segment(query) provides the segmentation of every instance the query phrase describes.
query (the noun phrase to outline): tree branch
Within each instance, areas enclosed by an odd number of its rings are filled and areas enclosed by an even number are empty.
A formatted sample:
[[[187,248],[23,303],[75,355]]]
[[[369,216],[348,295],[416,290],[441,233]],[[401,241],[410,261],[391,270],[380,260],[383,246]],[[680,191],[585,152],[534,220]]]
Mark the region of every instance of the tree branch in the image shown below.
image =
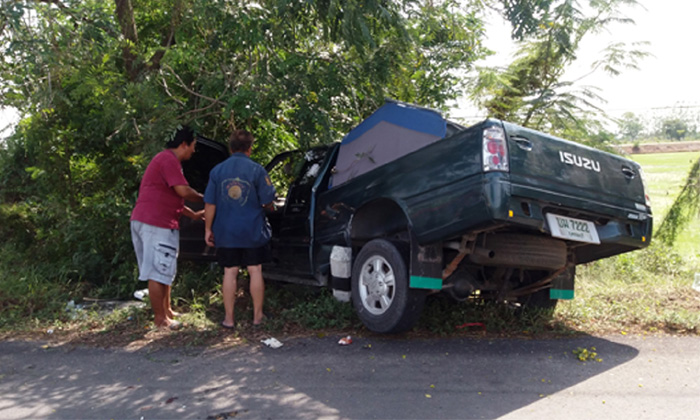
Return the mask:
[[[160,69],[160,62],[169,48],[176,43],[175,38],[175,32],[181,21],[182,13],[184,8],[184,4],[182,0],[177,0],[174,5],[170,26],[161,43],[161,47],[154,54],[149,61],[148,68],[151,70],[156,70]]]
[[[185,103],[178,99],[170,92],[169,87],[165,78],[161,76],[161,81],[167,95],[181,106],[185,106]]]
[[[197,97],[208,100],[208,101],[216,103],[223,105],[224,103],[217,99],[200,94],[190,89],[186,85],[179,76],[171,67],[164,63],[163,67],[170,71],[175,77],[178,81],[180,86],[181,87],[190,94]],[[224,94],[222,93],[221,98]]]

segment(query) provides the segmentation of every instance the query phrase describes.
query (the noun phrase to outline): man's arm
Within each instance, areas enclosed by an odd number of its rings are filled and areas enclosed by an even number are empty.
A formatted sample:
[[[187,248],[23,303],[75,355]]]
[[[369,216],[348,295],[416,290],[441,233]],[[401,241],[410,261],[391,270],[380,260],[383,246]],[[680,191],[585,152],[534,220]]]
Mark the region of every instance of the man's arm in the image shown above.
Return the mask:
[[[184,206],[183,211],[183,215],[188,217],[194,220],[204,220],[204,210],[200,210],[196,212],[187,206]]]
[[[188,201],[193,202],[203,202],[203,195],[192,188],[188,185],[176,185],[172,187],[178,195]]]
[[[262,205],[263,208],[270,211],[275,211],[276,209],[275,203],[276,197],[276,191],[267,173],[264,168],[260,167],[261,170],[256,180],[256,191],[258,195],[260,202],[267,203]]]
[[[215,216],[216,210],[216,205],[208,203],[205,203],[204,213],[205,229],[205,241],[208,246],[215,247],[214,235],[211,229],[213,221]]]

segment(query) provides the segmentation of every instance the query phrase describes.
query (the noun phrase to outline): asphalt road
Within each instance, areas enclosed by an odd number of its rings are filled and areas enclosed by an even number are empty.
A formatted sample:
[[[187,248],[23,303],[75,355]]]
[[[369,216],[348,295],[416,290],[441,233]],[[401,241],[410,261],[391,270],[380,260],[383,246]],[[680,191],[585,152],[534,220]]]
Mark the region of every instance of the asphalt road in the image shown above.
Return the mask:
[[[487,340],[475,338],[416,340],[397,338],[358,338],[349,346],[338,346],[338,337],[292,339],[276,350],[257,343],[223,350],[202,349],[126,350],[62,347],[47,347],[41,342],[0,342],[0,419],[280,419],[389,419],[700,419],[700,337],[585,337],[570,339],[534,340],[506,339]],[[601,361],[580,362],[572,352],[580,347],[591,351],[594,346]]]

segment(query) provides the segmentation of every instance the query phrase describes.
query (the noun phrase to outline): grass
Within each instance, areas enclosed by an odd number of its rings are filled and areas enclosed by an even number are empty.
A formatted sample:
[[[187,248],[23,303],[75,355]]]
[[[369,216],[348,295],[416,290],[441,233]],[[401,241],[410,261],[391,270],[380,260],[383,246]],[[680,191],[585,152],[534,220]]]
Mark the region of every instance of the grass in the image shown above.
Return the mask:
[[[645,178],[654,214],[655,226],[659,226],[664,217],[678,195],[686,180],[691,167],[700,157],[700,152],[685,152],[681,153],[669,153],[633,155],[632,159],[641,165],[645,173]],[[695,225],[690,225],[678,238],[676,250],[683,255],[688,257],[697,258],[700,253],[700,229]]]
[[[635,161],[641,165],[644,171],[646,184],[651,201],[655,217],[663,217],[677,196],[685,180],[692,165],[700,156],[700,152],[683,152],[679,153],[668,153],[632,155],[631,159]]]
[[[700,334],[700,294],[692,289],[693,267],[678,254],[659,244],[654,244],[650,248],[577,267],[576,299],[560,302],[555,314],[557,319],[575,329],[586,333],[633,333],[646,334],[653,333]]]

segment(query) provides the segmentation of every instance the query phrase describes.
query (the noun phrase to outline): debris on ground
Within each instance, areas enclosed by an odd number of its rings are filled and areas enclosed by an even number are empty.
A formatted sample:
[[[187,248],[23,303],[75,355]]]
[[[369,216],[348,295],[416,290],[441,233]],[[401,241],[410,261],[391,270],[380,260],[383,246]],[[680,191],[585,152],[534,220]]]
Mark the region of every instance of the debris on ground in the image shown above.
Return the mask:
[[[486,332],[486,327],[484,323],[480,322],[472,322],[470,323],[465,323],[461,325],[456,326],[455,328],[458,329],[464,329],[472,327],[477,327],[481,328],[483,332]]]
[[[80,304],[75,304],[74,300],[70,300],[65,306],[65,310],[69,315],[70,319],[75,320],[79,318],[85,318],[86,315],[84,311],[84,305]]]
[[[147,288],[139,290],[138,290],[133,293],[134,298],[141,301],[146,297],[149,296],[149,289]]]
[[[352,344],[352,340],[351,336],[348,335],[348,336],[341,338],[338,342],[338,344],[342,346],[346,346]]]
[[[261,340],[262,343],[271,348],[275,349],[279,348],[283,346],[283,343],[273,337],[263,340]]]
[[[590,350],[586,348],[578,347],[577,349],[572,351],[576,356],[579,360],[583,362],[590,361],[602,362],[602,358],[599,358],[597,351],[595,347],[591,347]]]

